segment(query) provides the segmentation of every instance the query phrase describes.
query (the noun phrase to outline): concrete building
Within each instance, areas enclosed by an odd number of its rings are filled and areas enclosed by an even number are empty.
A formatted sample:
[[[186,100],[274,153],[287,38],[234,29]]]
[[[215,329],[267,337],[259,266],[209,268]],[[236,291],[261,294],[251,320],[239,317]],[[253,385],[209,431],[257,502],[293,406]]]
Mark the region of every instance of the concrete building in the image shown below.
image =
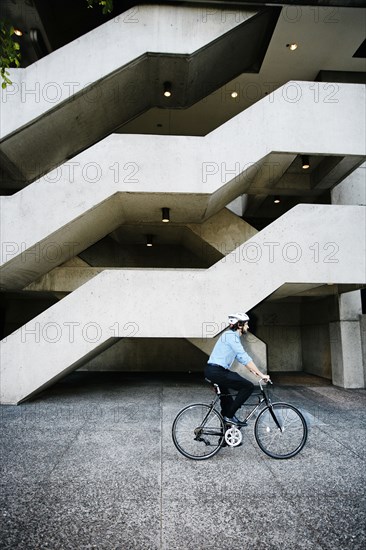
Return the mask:
[[[23,65],[9,71],[12,83],[1,94],[1,378],[1,403],[20,403],[75,369],[147,372],[202,370],[217,335],[226,327],[227,314],[240,309],[250,312],[252,332],[245,344],[259,366],[270,373],[303,371],[323,377],[344,388],[365,388],[366,310],[361,291],[366,285],[366,63],[366,10],[359,1],[257,2],[163,2],[149,5],[114,1],[114,13],[103,17],[98,7],[87,11],[84,1],[55,4],[43,1],[3,2],[4,15],[23,31]]]

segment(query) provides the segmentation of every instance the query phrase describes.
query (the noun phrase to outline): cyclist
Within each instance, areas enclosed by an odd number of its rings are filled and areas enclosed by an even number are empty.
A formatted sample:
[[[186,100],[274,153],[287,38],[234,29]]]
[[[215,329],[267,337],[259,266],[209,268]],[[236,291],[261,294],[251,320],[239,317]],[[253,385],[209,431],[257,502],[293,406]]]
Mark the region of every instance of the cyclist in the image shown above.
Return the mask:
[[[254,388],[253,383],[236,372],[230,370],[235,358],[251,372],[267,382],[270,376],[261,373],[245,350],[241,343],[240,337],[248,332],[249,326],[249,316],[245,313],[240,312],[228,316],[229,328],[220,335],[209,358],[205,371],[205,375],[210,381],[219,385],[222,393],[227,394],[231,388],[239,392],[233,397],[229,395],[220,396],[221,411],[225,421],[240,427],[246,425],[246,422],[242,422],[234,415],[237,411],[250,396]]]

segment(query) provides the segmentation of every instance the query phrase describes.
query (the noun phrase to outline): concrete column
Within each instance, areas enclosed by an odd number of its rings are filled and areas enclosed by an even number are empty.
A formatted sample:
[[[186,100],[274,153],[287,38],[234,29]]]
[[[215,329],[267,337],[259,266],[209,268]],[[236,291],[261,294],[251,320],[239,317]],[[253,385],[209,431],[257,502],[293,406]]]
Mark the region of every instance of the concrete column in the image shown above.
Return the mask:
[[[361,311],[361,306],[360,291],[354,292],[346,293],[339,296],[339,321],[330,323],[331,361],[332,359],[332,378],[333,384],[345,388],[365,388],[365,381],[360,323]]]
[[[362,354],[363,360],[363,365],[364,373],[365,387],[366,385],[366,314],[362,314],[360,322],[361,334]]]
[[[365,331],[366,323],[362,315],[361,296],[360,291],[339,295],[339,321],[330,324],[330,332],[333,384],[347,388],[365,388],[366,374],[366,362],[365,355],[366,337],[361,333]],[[342,205],[358,205],[366,206],[366,163],[364,163],[331,191],[331,199],[333,204]]]

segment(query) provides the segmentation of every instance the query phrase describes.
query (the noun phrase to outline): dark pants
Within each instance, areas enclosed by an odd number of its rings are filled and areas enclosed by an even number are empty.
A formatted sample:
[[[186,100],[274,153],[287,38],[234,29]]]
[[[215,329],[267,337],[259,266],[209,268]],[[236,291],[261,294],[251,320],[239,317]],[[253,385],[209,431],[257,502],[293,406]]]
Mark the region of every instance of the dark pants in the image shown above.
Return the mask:
[[[236,412],[250,396],[254,388],[253,383],[239,375],[239,374],[230,370],[217,365],[208,364],[205,369],[205,375],[210,381],[218,384],[223,395],[224,394],[228,394],[232,388],[238,392],[235,396],[226,395],[220,396],[221,408],[222,415],[231,418],[235,415]]]

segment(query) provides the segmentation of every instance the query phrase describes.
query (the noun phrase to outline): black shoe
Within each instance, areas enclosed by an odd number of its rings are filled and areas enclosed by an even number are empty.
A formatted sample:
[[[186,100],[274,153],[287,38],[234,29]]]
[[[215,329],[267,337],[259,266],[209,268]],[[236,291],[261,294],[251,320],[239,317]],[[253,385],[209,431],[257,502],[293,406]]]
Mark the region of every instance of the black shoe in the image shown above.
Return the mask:
[[[224,417],[224,421],[229,424],[232,424],[239,427],[243,427],[247,426],[247,422],[245,421],[241,421],[235,416],[229,418],[225,416]]]

